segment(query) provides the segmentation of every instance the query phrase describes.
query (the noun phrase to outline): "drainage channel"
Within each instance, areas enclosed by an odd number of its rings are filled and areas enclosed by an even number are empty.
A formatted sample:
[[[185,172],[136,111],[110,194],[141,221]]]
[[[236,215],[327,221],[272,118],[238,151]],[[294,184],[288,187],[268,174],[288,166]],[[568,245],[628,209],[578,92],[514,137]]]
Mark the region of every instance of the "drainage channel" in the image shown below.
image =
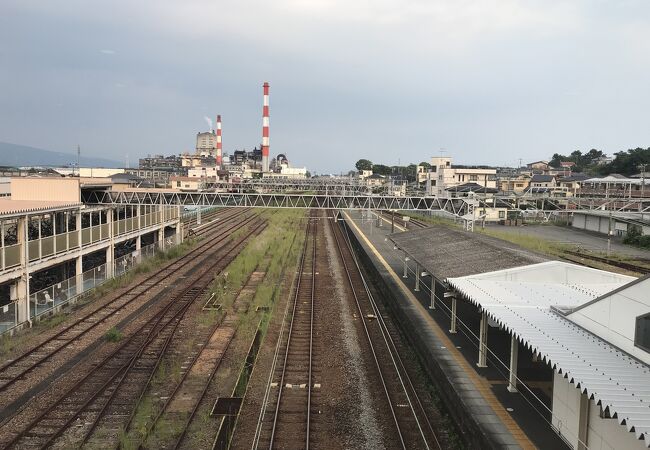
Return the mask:
[[[237,421],[241,405],[246,392],[250,378],[263,336],[262,328],[264,319],[261,319],[258,323],[257,328],[235,386],[230,397],[221,397],[217,399],[210,414],[213,417],[221,418],[218,431],[212,450],[225,450],[229,448],[230,443]]]

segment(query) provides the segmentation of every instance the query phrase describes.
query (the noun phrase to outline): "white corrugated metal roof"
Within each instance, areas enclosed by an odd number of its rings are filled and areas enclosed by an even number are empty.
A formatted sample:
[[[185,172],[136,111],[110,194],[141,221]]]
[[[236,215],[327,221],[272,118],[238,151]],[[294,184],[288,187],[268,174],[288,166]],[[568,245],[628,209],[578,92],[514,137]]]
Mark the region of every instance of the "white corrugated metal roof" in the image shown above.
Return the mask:
[[[578,388],[595,400],[605,412],[617,420],[650,448],[650,368],[605,341],[586,331],[561,315],[551,310],[551,306],[565,306],[574,307],[583,304],[635,280],[635,278],[556,261],[526,266],[483,274],[447,279],[448,283],[474,303],[478,305],[496,322],[517,337],[522,344],[535,351],[559,373],[563,375]]]
[[[9,198],[0,198],[0,217],[12,217],[22,215],[33,214],[41,212],[48,212],[67,209],[75,209],[84,205],[78,202],[58,201],[21,200],[13,200]]]

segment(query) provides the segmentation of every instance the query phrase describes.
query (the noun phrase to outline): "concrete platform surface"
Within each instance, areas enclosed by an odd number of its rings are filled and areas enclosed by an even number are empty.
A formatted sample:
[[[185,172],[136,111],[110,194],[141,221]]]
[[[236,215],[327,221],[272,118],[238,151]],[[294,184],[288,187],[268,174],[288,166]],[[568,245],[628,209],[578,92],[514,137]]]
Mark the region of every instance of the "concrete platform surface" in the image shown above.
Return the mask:
[[[452,395],[445,400],[457,399],[467,417],[461,419],[460,425],[464,433],[480,434],[482,439],[494,448],[568,448],[564,442],[547,424],[544,405],[531,405],[530,399],[520,393],[509,393],[506,388],[504,373],[493,364],[486,368],[476,368],[477,345],[472,336],[462,332],[449,334],[449,317],[441,306],[433,311],[424,306],[429,304],[429,292],[424,289],[414,292],[414,278],[412,273],[407,280],[402,278],[403,260],[400,252],[394,250],[392,243],[387,237],[390,232],[390,223],[385,223],[379,227],[361,219],[361,212],[344,213],[362,247],[399,304],[398,308],[402,317],[416,333],[420,351],[425,348],[424,359],[432,362],[426,369],[435,378],[438,389],[449,389]],[[404,230],[396,228],[395,232]]]

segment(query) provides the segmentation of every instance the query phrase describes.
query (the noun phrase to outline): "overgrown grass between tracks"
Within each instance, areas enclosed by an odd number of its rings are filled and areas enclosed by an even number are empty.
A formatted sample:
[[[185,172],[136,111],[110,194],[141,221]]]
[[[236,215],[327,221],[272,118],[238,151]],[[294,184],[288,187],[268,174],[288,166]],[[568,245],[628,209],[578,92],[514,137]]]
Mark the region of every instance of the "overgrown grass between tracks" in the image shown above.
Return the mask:
[[[105,282],[81,296],[79,300],[60,311],[34,323],[32,327],[19,331],[12,336],[3,334],[0,338],[0,357],[4,356],[44,331],[52,328],[64,322],[69,314],[116,290],[132,283],[138,275],[145,274],[153,271],[169,261],[183,256],[195,247],[200,239],[188,239],[180,244],[158,254],[142,262],[129,271]]]
[[[212,304],[221,304],[220,310],[204,310],[194,318],[196,327],[207,328],[213,327],[223,319],[225,314],[237,314],[236,341],[248,342],[257,329],[257,324],[261,321],[261,328],[265,333],[274,304],[282,290],[285,271],[296,267],[304,234],[303,222],[304,210],[286,210],[275,213],[269,211],[263,212],[262,216],[268,219],[268,225],[263,233],[249,242],[239,254],[215,280],[211,286]],[[151,422],[161,409],[164,402],[160,398],[181,380],[181,365],[188,350],[202,343],[189,339],[177,355],[167,355],[159,366],[143,399],[137,408],[128,436],[124,435],[121,440],[123,448],[137,447],[143,441],[148,445],[159,446],[171,442],[182,430],[187,417],[183,414],[163,415],[155,428],[151,430]],[[190,444],[199,443],[204,444],[214,437],[214,428],[208,424],[215,419],[209,416],[209,410],[199,410],[187,438],[191,440]],[[234,308],[238,295],[255,270],[265,273],[263,279],[257,286],[249,305],[237,305],[237,312]],[[232,234],[234,240],[247,230],[242,229]],[[267,307],[262,312],[256,312],[258,306]]]

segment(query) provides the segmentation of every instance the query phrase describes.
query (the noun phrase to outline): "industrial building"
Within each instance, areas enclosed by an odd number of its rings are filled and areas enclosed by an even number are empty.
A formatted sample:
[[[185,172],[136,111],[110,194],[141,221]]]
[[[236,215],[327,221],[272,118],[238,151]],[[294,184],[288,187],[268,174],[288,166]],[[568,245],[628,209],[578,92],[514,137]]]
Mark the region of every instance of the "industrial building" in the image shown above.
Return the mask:
[[[617,211],[613,212],[593,210],[595,211],[576,211],[572,213],[571,222],[571,226],[575,228],[607,235],[625,236],[632,227],[636,227],[641,235],[650,235],[650,213],[629,213]]]
[[[262,118],[262,141],[260,146],[249,151],[245,149],[234,150],[229,158],[223,151],[223,140],[222,116],[217,114],[216,129],[197,133],[195,154],[184,153],[181,158],[181,166],[187,170],[187,174],[177,174],[170,179],[170,184],[173,189],[193,190],[205,189],[216,182],[240,181],[244,179],[259,178],[294,179],[306,177],[307,169],[291,167],[285,154],[279,154],[275,159],[270,159],[270,135],[269,82],[264,82],[263,87]],[[186,178],[202,178],[201,182]]]

